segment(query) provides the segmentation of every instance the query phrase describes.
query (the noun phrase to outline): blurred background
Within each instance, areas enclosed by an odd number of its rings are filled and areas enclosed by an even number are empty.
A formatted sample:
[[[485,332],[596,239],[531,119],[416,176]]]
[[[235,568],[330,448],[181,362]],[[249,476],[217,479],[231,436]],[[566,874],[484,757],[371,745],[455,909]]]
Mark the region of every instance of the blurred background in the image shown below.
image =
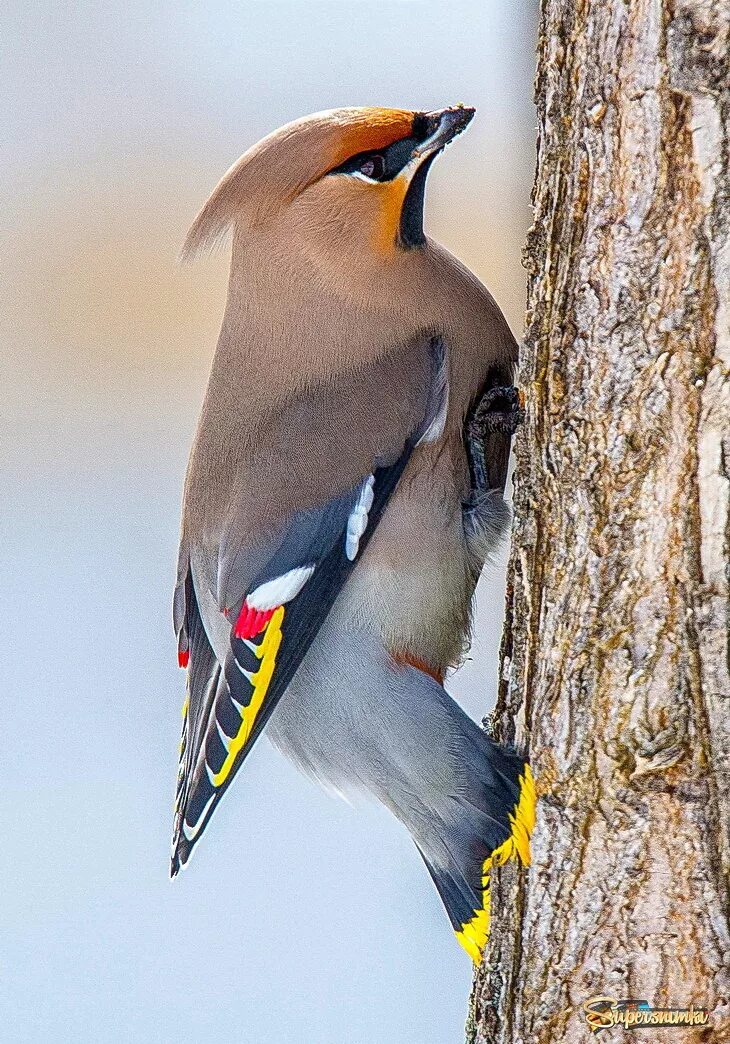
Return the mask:
[[[532,88],[536,0],[321,0],[187,3],[11,2],[3,6],[0,49],[2,193],[0,301],[2,484],[2,726],[0,782],[2,912],[0,916],[0,1036],[10,1042],[151,1042],[275,1044],[443,1044],[462,1040],[472,966],[456,941],[420,858],[402,828],[377,806],[351,807],[317,790],[263,742],[257,745],[186,873],[172,883],[166,877],[184,676],[177,669],[170,613],[182,475],[225,300],[226,256],[180,269],[175,258],[190,221],[220,176],[242,151],[266,132],[304,113],[353,103],[431,109],[463,101],[479,108],[473,127],[435,166],[428,181],[427,230],[465,261],[490,287],[520,336],[525,279],[518,260],[527,225],[533,161]],[[469,661],[449,684],[473,716],[481,717],[494,699],[504,560],[489,568],[479,588],[478,640]]]

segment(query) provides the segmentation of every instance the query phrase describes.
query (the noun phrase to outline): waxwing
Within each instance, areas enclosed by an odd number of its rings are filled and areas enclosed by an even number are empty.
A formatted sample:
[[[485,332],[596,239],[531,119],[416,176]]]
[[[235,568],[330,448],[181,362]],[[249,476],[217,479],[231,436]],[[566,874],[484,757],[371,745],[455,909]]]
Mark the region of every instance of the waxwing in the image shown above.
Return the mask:
[[[367,790],[385,803],[409,830],[439,891],[459,940],[478,962],[488,934],[490,868],[513,855],[527,865],[535,794],[529,767],[517,753],[499,746],[454,703],[443,687],[444,671],[458,663],[468,645],[471,602],[480,570],[509,522],[502,498],[511,434],[521,410],[512,384],[517,345],[497,304],[474,276],[423,231],[426,175],[435,157],[471,121],[474,110],[460,106],[434,112],[355,107],[318,113],[285,126],[251,148],[225,175],[195,221],[183,250],[189,257],[232,234],[232,253],[226,310],[186,477],[174,615],[180,665],[188,670],[172,849],[172,876],[184,865],[261,731],[305,772],[336,791]]]

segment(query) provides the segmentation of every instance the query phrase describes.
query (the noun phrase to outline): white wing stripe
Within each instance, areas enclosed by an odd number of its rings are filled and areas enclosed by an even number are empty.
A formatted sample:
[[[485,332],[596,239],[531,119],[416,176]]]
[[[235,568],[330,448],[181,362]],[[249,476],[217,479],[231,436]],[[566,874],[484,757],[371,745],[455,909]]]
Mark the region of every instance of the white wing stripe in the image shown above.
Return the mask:
[[[204,825],[208,814],[217,794],[213,794],[206,803],[202,810],[197,822],[192,827],[188,823],[186,818],[183,822],[183,832],[185,837],[188,841],[192,842],[198,834]]]
[[[222,744],[226,752],[228,752],[232,741],[232,737],[229,737],[224,731],[217,719],[215,721],[218,733]]]

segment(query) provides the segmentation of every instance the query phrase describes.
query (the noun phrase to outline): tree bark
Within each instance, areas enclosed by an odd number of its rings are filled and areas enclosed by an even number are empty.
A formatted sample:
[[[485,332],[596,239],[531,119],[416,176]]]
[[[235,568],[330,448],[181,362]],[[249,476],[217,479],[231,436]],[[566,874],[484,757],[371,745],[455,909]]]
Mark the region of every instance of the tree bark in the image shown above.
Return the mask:
[[[651,1030],[652,1042],[730,1041],[728,882],[730,863],[730,702],[727,565],[730,542],[730,173],[729,3],[719,0],[542,0],[536,91],[539,127],[533,225],[526,248],[528,303],[520,382],[526,396],[526,422],[516,441],[515,514],[496,733],[530,753],[539,797],[531,870],[503,867],[493,880],[492,935],[473,993],[468,1039],[479,1044],[569,1044],[593,1039],[581,1006],[594,994],[644,999],[656,1007],[706,1007],[712,1012],[706,1028]],[[601,1044],[627,1040],[624,1028],[601,1031]]]

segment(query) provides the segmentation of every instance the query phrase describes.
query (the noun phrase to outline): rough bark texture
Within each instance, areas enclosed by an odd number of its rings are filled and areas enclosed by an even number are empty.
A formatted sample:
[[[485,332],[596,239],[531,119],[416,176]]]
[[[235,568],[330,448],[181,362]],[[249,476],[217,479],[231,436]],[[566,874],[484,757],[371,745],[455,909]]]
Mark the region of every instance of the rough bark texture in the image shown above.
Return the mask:
[[[730,784],[727,557],[729,544],[730,424],[730,92],[728,80],[730,5],[724,0],[543,0],[536,85],[539,130],[533,225],[525,253],[529,277],[527,326],[520,373],[528,417],[516,445],[516,498],[501,690],[495,719],[498,734],[530,752],[540,798],[530,874],[505,867],[494,885],[492,941],[475,982],[468,1038],[481,1044],[568,1044],[592,1039],[581,1005],[594,994],[641,998],[656,1006],[701,1006],[713,1010],[708,1028],[649,1030],[652,1042],[730,1041],[728,899]],[[627,1040],[626,1029],[602,1030],[600,1044]]]

